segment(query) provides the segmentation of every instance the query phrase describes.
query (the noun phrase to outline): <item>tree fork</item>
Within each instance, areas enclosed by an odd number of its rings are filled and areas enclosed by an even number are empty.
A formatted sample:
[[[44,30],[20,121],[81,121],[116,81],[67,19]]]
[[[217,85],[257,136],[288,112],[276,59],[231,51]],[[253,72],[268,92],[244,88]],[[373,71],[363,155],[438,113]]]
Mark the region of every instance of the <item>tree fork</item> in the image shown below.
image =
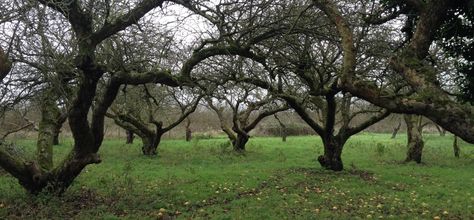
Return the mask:
[[[150,135],[148,135],[141,137],[143,143],[142,150],[143,154],[148,156],[152,156],[157,154],[157,149],[161,141],[162,135],[163,137],[164,132],[156,132],[156,134]]]
[[[241,134],[239,133],[236,138],[236,139],[232,141],[234,151],[239,152],[244,152],[246,150],[245,146],[248,141],[250,137],[248,134]]]

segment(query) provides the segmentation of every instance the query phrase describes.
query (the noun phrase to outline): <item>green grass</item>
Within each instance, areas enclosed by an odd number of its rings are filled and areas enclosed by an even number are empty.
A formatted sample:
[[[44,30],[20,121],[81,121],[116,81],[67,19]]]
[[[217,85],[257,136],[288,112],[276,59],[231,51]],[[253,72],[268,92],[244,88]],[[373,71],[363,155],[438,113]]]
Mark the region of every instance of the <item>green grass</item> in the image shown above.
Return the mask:
[[[28,195],[12,177],[0,172],[0,219],[155,219],[159,218],[198,219],[353,219],[357,218],[430,219],[437,217],[444,219],[474,219],[474,146],[461,142],[462,156],[458,159],[454,158],[452,151],[452,136],[440,137],[436,135],[425,135],[424,163],[420,165],[412,163],[407,164],[399,163],[404,159],[406,136],[400,135],[394,141],[385,134],[367,134],[356,135],[346,144],[343,156],[346,171],[336,173],[321,169],[315,158],[323,151],[319,137],[290,137],[285,144],[278,138],[252,138],[245,155],[234,154],[225,139],[194,140],[190,143],[179,140],[165,140],[160,147],[158,156],[153,158],[140,155],[140,143],[125,146],[122,140],[108,140],[104,142],[100,153],[103,160],[101,164],[88,166],[63,197],[35,196]],[[55,148],[56,156],[64,155],[72,145],[70,140]],[[23,140],[16,143],[25,146],[27,152],[33,152],[34,141]]]

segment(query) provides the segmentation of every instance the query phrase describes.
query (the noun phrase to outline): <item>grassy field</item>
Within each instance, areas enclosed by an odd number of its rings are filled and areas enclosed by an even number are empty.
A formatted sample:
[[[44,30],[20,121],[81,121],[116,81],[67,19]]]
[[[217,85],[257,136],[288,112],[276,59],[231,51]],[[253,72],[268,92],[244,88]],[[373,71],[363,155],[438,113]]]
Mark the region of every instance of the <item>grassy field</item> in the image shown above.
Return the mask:
[[[45,195],[34,197],[26,193],[13,178],[0,171],[0,219],[215,219],[355,219],[359,218],[426,219],[474,219],[474,146],[461,142],[461,158],[455,159],[452,152],[452,136],[425,135],[424,165],[399,163],[404,159],[406,136],[400,135],[392,141],[387,134],[362,134],[352,138],[345,147],[343,157],[346,171],[335,173],[321,169],[315,158],[323,151],[319,137],[290,137],[285,144],[278,138],[252,138],[245,155],[234,154],[225,139],[194,140],[190,143],[179,140],[165,140],[160,147],[158,156],[153,158],[140,155],[140,142],[130,145],[124,145],[122,140],[106,140],[100,151],[103,161],[100,165],[89,165],[63,197],[53,197]],[[55,148],[57,157],[63,156],[72,145],[70,141]],[[27,147],[26,151],[33,151],[34,141],[23,140],[16,143]]]

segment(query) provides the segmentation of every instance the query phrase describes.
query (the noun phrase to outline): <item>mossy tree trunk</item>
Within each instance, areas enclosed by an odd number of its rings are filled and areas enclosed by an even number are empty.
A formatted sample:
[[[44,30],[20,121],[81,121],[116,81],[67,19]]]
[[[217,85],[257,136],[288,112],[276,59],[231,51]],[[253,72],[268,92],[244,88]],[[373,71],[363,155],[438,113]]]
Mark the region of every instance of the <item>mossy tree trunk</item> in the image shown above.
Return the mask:
[[[57,117],[60,113],[58,108],[56,104],[56,100],[52,90],[48,89],[42,94],[41,101],[41,119],[39,124],[37,144],[37,160],[40,167],[45,170],[50,170],[53,166],[53,146],[55,142],[55,138],[57,137]]]
[[[405,161],[406,162],[414,161],[417,163],[421,163],[422,159],[422,153],[424,145],[423,139],[422,136],[422,127],[419,122],[420,118],[419,116],[413,115],[405,115],[404,117],[407,127],[407,138],[408,136],[407,145],[407,155]]]

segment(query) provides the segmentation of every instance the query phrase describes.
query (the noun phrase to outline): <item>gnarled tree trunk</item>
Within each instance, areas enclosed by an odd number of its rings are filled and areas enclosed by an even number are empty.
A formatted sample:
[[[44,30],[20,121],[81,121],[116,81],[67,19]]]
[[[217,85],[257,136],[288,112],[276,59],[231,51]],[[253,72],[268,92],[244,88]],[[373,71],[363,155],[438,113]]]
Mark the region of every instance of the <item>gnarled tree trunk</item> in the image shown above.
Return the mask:
[[[424,145],[421,127],[418,122],[419,117],[415,115],[406,115],[404,116],[407,127],[407,134],[408,138],[407,149],[408,147],[407,156],[405,162],[415,161],[417,163],[421,163],[422,156],[422,152]]]
[[[149,156],[156,155],[157,153],[157,149],[161,141],[162,136],[164,133],[157,132],[157,133],[153,135],[149,135],[143,136],[141,137],[142,141],[143,144],[142,149],[143,154]]]
[[[322,167],[323,167],[330,170],[337,171],[342,171],[343,169],[343,163],[341,158],[343,147],[345,143],[345,141],[340,138],[332,136],[328,136],[328,137],[323,138],[324,152],[324,154],[319,156],[318,160]]]
[[[248,141],[250,137],[248,134],[239,134],[241,133],[237,134],[236,139],[232,140],[233,148],[236,152],[244,152],[245,150],[245,146]]]
[[[45,170],[50,170],[53,166],[53,146],[55,138],[56,132],[56,117],[59,113],[55,101],[47,90],[43,95],[41,105],[41,119],[39,124],[39,128],[37,144],[37,160],[40,167]]]

